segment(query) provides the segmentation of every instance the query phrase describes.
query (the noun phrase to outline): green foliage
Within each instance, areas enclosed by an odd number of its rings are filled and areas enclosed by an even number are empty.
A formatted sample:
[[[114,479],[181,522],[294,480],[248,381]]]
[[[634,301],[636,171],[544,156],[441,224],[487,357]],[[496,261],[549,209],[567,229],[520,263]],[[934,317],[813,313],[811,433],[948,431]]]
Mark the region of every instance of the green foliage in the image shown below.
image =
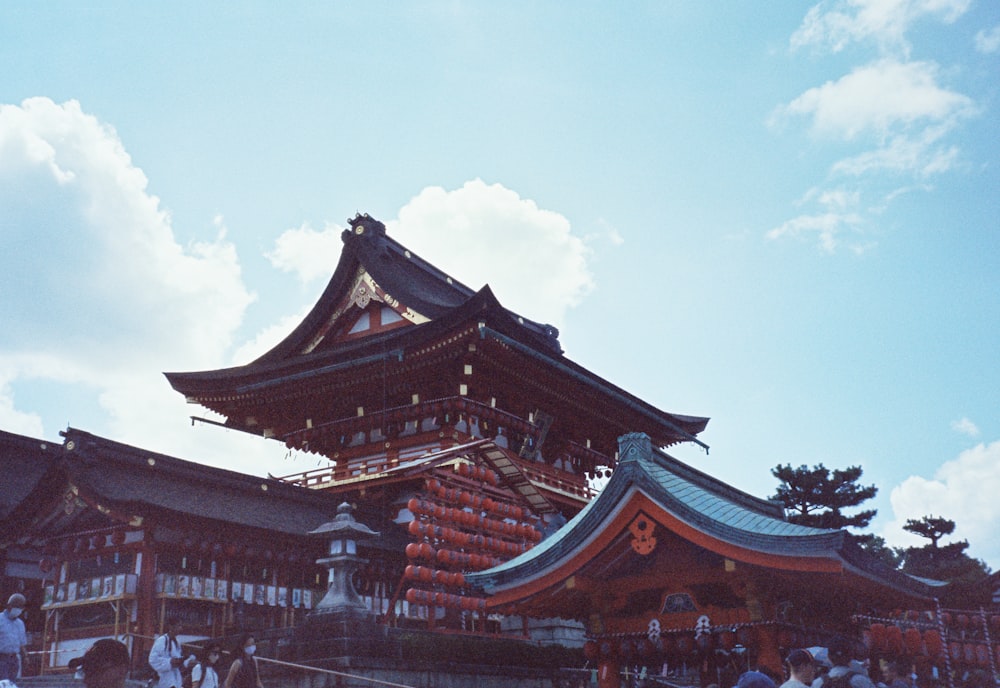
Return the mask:
[[[990,603],[991,590],[987,580],[991,571],[983,561],[970,557],[966,552],[969,546],[966,540],[945,544],[938,544],[941,538],[954,532],[955,522],[941,517],[925,516],[920,519],[908,519],[904,529],[931,540],[924,546],[903,549],[902,571],[915,576],[948,582],[949,586],[942,591],[942,601],[946,606],[973,608]]]
[[[852,515],[844,515],[843,510],[855,507],[876,495],[879,489],[874,485],[862,486],[857,484],[862,474],[861,466],[830,470],[821,463],[810,468],[805,465],[794,468],[789,464],[776,466],[771,472],[780,482],[776,493],[772,498],[781,502],[786,510],[790,522],[821,528],[866,527],[878,512],[874,509],[864,510]]]
[[[941,517],[925,516],[920,519],[908,519],[902,529],[928,539],[932,548],[936,548],[941,537],[952,534],[954,532],[956,525],[954,521]]]
[[[870,533],[864,533],[862,534],[852,534],[851,537],[859,546],[867,551],[874,557],[893,569],[899,568],[902,562],[903,550],[899,548],[892,548],[887,545],[884,538]]]

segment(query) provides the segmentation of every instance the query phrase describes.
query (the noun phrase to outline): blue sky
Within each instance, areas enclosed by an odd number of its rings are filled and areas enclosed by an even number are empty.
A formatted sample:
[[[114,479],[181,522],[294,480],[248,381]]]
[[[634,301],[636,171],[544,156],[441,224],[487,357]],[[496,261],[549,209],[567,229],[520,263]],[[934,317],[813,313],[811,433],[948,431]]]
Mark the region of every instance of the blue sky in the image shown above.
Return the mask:
[[[973,554],[1000,568],[1000,269],[1000,5],[974,0],[856,0],[818,3],[487,3],[465,2],[269,3],[0,3],[0,429],[53,440],[68,425],[179,456],[256,473],[285,474],[316,467],[318,457],[187,420],[205,413],[172,393],[161,374],[245,363],[280,339],[315,301],[338,260],[340,231],[358,210],[385,220],[393,237],[476,289],[488,282],[506,306],[559,327],[567,356],[665,410],[712,417],[703,438],[712,448],[679,447],[677,456],[753,494],[769,496],[776,486],[769,469],[779,463],[864,467],[863,481],[880,487],[873,530],[893,544],[913,544],[899,526],[929,513],[954,519]]]

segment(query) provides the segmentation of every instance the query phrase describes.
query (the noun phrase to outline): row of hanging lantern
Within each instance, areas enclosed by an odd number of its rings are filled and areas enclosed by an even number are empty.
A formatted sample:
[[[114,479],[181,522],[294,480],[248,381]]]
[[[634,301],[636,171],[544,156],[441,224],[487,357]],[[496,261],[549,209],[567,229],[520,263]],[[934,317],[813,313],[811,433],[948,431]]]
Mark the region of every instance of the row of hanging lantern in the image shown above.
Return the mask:
[[[961,637],[970,624],[967,620],[945,626],[948,636],[944,638],[938,628],[922,629],[912,626],[905,628],[893,624],[874,623],[862,631],[863,641],[867,650],[872,654],[904,655],[912,657],[925,657],[938,664],[945,662],[946,656],[952,663],[967,666],[990,667],[991,653],[996,663],[1000,666],[1000,645],[993,645],[983,640],[972,640]],[[942,622],[946,621],[942,615]]]
[[[652,637],[635,634],[605,637],[586,641],[583,649],[586,658],[592,661],[602,659],[629,659],[635,657],[650,659],[672,659],[677,661],[702,655],[718,650],[729,652],[742,648],[756,650],[760,640],[756,626],[747,624],[698,635],[691,631],[675,632],[666,632],[658,637]]]
[[[410,563],[405,569],[403,578],[413,585],[405,592],[405,598],[410,604],[456,608],[467,611],[485,612],[485,600],[471,596],[461,571],[488,569],[524,552],[541,539],[541,534],[528,519],[527,510],[517,505],[486,494],[500,482],[497,474],[489,468],[462,461],[453,467],[454,480],[445,475],[425,480],[424,493],[407,501],[407,508],[415,517],[406,527],[413,541],[406,546],[405,553]]]

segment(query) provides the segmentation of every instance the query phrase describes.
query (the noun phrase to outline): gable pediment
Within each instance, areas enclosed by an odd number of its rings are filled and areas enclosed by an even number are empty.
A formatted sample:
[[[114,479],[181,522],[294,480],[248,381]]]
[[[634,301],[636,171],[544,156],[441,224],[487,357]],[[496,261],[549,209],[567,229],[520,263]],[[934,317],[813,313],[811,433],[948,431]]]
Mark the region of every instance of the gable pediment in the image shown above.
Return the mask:
[[[430,318],[395,298],[376,282],[364,267],[359,267],[350,287],[329,316],[301,350],[300,354],[308,354],[319,349],[328,348],[342,342],[362,338],[387,331],[429,322]]]

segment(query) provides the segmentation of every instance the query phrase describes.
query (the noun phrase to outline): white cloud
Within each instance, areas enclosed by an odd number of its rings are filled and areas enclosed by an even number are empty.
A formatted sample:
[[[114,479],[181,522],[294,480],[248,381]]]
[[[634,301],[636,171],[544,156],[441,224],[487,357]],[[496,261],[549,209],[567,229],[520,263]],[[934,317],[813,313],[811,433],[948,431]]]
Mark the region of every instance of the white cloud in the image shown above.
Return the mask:
[[[952,23],[967,11],[971,0],[841,0],[834,2],[822,2],[812,7],[807,13],[801,25],[792,36],[790,42],[793,49],[808,47],[825,47],[837,53],[852,43],[868,41],[874,42],[882,51],[907,53],[910,49],[905,34],[917,20],[927,17],[935,17],[946,23]]]
[[[961,453],[957,458],[942,465],[931,479],[913,475],[892,490],[890,497],[893,513],[893,521],[887,524],[882,533],[891,546],[923,545],[924,541],[903,531],[902,527],[909,518],[917,519],[932,514],[954,520],[957,526],[952,540],[968,540],[970,556],[983,559],[993,568],[1000,567],[1000,540],[996,536],[996,524],[1000,522],[1000,502],[994,496],[1000,492],[1000,440],[987,444],[980,444]]]
[[[979,30],[975,37],[975,47],[978,52],[985,54],[992,54],[1000,50],[1000,24],[990,29]]]
[[[855,229],[862,221],[861,216],[856,213],[825,212],[818,214],[797,216],[768,231],[766,235],[768,239],[774,240],[786,237],[803,236],[815,236],[818,240],[821,248],[828,253],[834,252],[840,244],[840,235],[845,231]]]
[[[266,254],[273,266],[283,271],[295,273],[302,282],[307,283],[319,278],[328,279],[336,263],[343,245],[341,235],[343,228],[329,223],[322,231],[316,231],[307,223],[298,228],[286,230],[275,242],[274,250]]]
[[[783,223],[767,232],[766,237],[771,240],[775,240],[787,237],[815,237],[823,251],[831,253],[844,244],[844,233],[849,232],[856,237],[863,222],[863,217],[857,210],[860,200],[860,194],[856,191],[842,188],[830,189],[813,188],[803,196],[801,204],[813,203],[821,207],[816,213],[804,213]],[[851,248],[857,252],[865,250],[865,245],[855,242],[850,244]]]
[[[843,189],[813,191],[807,199],[821,206],[785,222],[767,233],[767,238],[807,235],[816,236],[823,250],[831,252],[844,245],[859,253],[873,245],[868,239],[846,243],[842,240],[846,229],[860,237],[868,233],[874,215],[885,211],[887,205],[897,194],[891,193],[867,202],[868,210],[862,211],[861,194],[878,193],[886,184],[876,176],[895,175],[920,180],[949,171],[959,163],[961,153],[957,146],[947,142],[946,138],[962,120],[976,113],[977,109],[971,98],[939,85],[939,67],[933,62],[900,61],[894,58],[883,58],[856,68],[841,78],[807,90],[792,101],[776,109],[771,118],[772,125],[799,117],[806,118],[814,135],[842,144],[856,144],[860,151],[832,162],[829,179],[836,181],[848,177],[859,179],[849,206],[831,202]]]
[[[880,139],[898,131],[904,131],[913,125],[952,123],[958,118],[973,111],[973,103],[968,97],[941,87],[937,84],[938,67],[930,62],[901,62],[891,59],[883,59],[857,68],[844,77],[810,89],[779,110],[779,114],[811,117],[813,132],[849,141],[863,134],[873,134]]]
[[[307,308],[301,312],[281,318],[278,322],[263,329],[250,340],[238,347],[233,354],[232,359],[233,365],[244,365],[264,354],[279,343],[303,321],[313,304],[309,304]],[[332,272],[331,266],[327,265],[327,278]]]
[[[40,438],[43,432],[42,418],[36,413],[22,412],[15,408],[14,395],[7,381],[0,377],[0,427],[5,431]]]
[[[951,425],[952,430],[971,437],[977,437],[980,433],[979,429],[974,422],[967,418],[963,417],[962,419],[952,422]]]
[[[0,255],[5,298],[0,301],[0,421],[5,428],[35,436],[49,436],[60,428],[43,427],[44,412],[20,410],[13,390],[19,381],[43,381],[50,389],[94,396],[107,414],[107,429],[84,428],[128,443],[185,457],[205,457],[222,464],[233,456],[233,445],[178,431],[191,411],[160,375],[163,370],[197,370],[226,364],[235,331],[254,297],[243,284],[239,260],[219,221],[217,236],[184,247],[176,242],[170,216],[148,191],[145,173],[135,167],[115,131],[84,111],[76,100],[58,104],[46,98],[31,98],[18,105],[0,105],[0,229],[6,249]],[[241,456],[248,471],[275,449],[259,440]],[[73,423],[74,409],[59,409],[59,421]],[[60,394],[56,393],[46,403],[58,408]]]
[[[583,240],[573,234],[569,221],[558,213],[541,209],[533,202],[498,184],[487,185],[477,178],[452,191],[437,187],[427,187],[400,210],[398,222],[388,223],[389,230],[396,239],[474,290],[484,285],[470,281],[485,279],[503,305],[533,320],[560,325],[567,309],[577,304],[594,286],[588,266],[590,251]]]

